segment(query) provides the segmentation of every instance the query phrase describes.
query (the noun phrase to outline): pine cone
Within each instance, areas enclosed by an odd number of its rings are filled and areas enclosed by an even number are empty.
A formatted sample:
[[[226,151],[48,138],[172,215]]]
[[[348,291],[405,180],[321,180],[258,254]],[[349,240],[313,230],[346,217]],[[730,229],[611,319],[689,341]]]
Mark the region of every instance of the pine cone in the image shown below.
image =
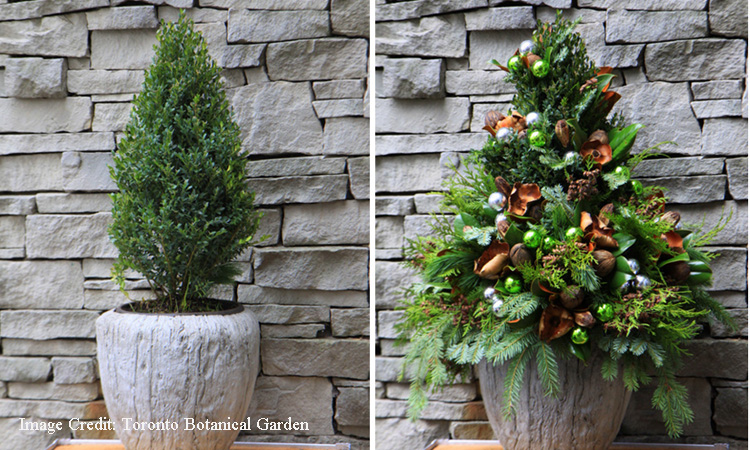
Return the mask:
[[[573,201],[586,200],[598,194],[599,192],[597,188],[598,178],[600,172],[599,168],[594,170],[583,172],[584,178],[571,181],[569,185],[567,196],[567,201]]]

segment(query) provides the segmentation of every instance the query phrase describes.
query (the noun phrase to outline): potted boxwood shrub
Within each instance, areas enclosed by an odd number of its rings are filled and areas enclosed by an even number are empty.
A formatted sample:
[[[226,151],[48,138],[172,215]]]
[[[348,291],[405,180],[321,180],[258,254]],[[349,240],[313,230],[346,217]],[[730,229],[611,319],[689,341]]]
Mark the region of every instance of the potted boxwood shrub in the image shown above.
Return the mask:
[[[403,341],[410,342],[405,364],[412,376],[409,414],[415,418],[428,401],[424,388],[445,385],[476,368],[489,421],[499,441],[506,449],[605,449],[617,434],[632,392],[650,381],[656,384],[652,405],[661,411],[669,435],[677,435],[692,417],[685,388],[674,379],[687,341],[701,330],[696,321],[710,313],[731,326],[729,315],[703,288],[711,283],[710,254],[701,249],[721,227],[700,235],[681,227],[679,214],[665,210],[666,197],[658,187],[645,187],[629,173],[655,149],[629,153],[641,124],[626,125],[622,117],[609,115],[619,95],[611,90],[611,68],[597,68],[587,56],[582,39],[574,31],[575,25],[559,16],[554,24],[539,23],[532,40],[523,42],[504,67],[498,63],[517,90],[507,115],[493,110],[486,115],[485,128],[490,134],[484,147],[465,160],[467,167],[447,183],[441,216],[436,216],[433,234],[409,241],[407,265],[419,271],[422,280],[407,289],[404,319],[400,323]]]
[[[218,284],[230,283],[238,272],[231,262],[250,245],[261,215],[253,208],[254,193],[248,191],[244,180],[246,160],[241,151],[239,126],[234,122],[220,79],[220,69],[210,57],[203,39],[183,13],[177,23],[161,22],[153,65],[147,70],[142,91],[134,100],[132,113],[110,171],[120,191],[112,195],[113,203],[110,236],[120,253],[112,273],[124,292],[126,270],[143,274],[156,296],[156,300],[131,302],[102,315],[96,323],[98,359],[104,398],[119,437],[127,449],[228,449],[241,429],[237,425],[245,420],[259,366],[259,326],[252,313],[236,303],[210,299],[211,289]],[[206,423],[230,423],[225,431],[216,431],[201,425]]]

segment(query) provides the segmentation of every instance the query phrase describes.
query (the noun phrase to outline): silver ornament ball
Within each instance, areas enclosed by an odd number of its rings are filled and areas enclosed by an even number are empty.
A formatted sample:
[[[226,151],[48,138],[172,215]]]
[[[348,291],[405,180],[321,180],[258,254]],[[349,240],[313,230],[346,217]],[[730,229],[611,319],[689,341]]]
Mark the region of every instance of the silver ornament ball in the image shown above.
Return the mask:
[[[507,221],[507,217],[502,213],[498,213],[495,219],[495,224],[496,226],[503,222]]]
[[[536,123],[540,120],[540,115],[536,112],[531,112],[526,115],[525,119],[526,123],[527,126],[531,126]]]
[[[484,298],[488,300],[493,300],[493,297],[496,297],[495,292],[495,288],[491,286],[489,287],[487,287],[484,292]]]
[[[647,277],[643,275],[637,275],[636,277],[635,286],[637,290],[644,290],[650,287],[651,285],[651,280]]]
[[[630,269],[634,274],[638,274],[638,273],[640,269],[640,265],[638,261],[634,259],[630,258],[632,259],[627,259],[627,262]]]
[[[492,308],[494,314],[499,317],[504,303],[502,299],[496,298],[493,303]]]
[[[535,51],[535,45],[533,41],[531,40],[525,40],[520,43],[519,47],[519,51],[522,55],[523,54]]]
[[[497,130],[495,135],[495,139],[499,142],[503,142],[508,139],[509,135],[510,136],[511,132],[510,128],[504,127]]]
[[[619,288],[619,289],[622,294],[626,294],[630,291],[633,286],[633,280],[632,279],[625,281]]]
[[[503,206],[506,200],[505,195],[499,192],[493,192],[488,198],[488,203],[490,207],[497,211],[503,211]]]

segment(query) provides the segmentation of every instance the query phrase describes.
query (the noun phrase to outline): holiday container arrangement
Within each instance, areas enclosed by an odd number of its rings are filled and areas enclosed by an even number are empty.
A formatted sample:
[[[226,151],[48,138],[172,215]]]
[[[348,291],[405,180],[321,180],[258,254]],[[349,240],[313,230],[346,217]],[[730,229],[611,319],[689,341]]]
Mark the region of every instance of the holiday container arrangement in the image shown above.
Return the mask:
[[[107,408],[119,438],[127,450],[166,449],[229,449],[245,420],[259,366],[259,326],[252,313],[236,303],[210,299],[209,295],[214,285],[231,283],[238,270],[231,263],[250,245],[261,215],[253,208],[254,194],[245,187],[246,160],[241,151],[239,126],[234,122],[222,85],[219,69],[208,53],[205,41],[182,12],[177,23],[161,22],[153,65],[147,70],[142,92],[135,97],[130,120],[115,156],[111,174],[120,191],[112,195],[113,203],[110,236],[120,254],[112,273],[124,292],[129,283],[125,277],[134,272],[142,274],[154,292],[156,300],[131,302],[102,315],[96,322],[97,349],[102,388]],[[201,426],[206,423],[231,424],[225,427]]]
[[[606,449],[617,434],[632,391],[654,382],[653,407],[661,410],[667,432],[675,437],[692,418],[685,388],[674,377],[685,351],[681,344],[697,335],[701,318],[710,314],[732,327],[728,313],[703,289],[711,283],[711,253],[701,250],[722,227],[700,234],[681,226],[679,213],[665,210],[666,197],[659,187],[646,187],[629,175],[643,159],[657,154],[659,146],[647,149],[634,147],[641,124],[627,124],[622,116],[609,114],[621,95],[613,91],[611,67],[597,68],[588,57],[575,25],[559,16],[553,24],[538,24],[531,40],[522,42],[505,66],[491,61],[509,74],[504,79],[517,87],[510,112],[489,111],[484,121],[490,136],[482,149],[473,151],[442,192],[442,213],[434,217],[433,234],[408,241],[406,264],[419,272],[421,280],[406,289],[405,315],[399,325],[403,342],[409,342],[404,373],[411,373],[410,416],[416,418],[427,402],[426,389],[450,384],[476,367],[485,405],[494,433],[505,449]]]

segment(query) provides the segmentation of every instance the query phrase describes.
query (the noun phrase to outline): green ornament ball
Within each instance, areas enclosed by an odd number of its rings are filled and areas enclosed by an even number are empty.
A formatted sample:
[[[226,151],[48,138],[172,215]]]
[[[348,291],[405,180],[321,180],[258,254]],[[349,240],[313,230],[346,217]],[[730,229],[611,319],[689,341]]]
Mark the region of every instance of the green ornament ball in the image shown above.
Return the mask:
[[[521,292],[523,288],[523,284],[520,278],[512,275],[507,277],[504,281],[504,287],[509,293],[513,294]]]
[[[531,70],[534,76],[541,78],[545,77],[549,73],[550,67],[548,62],[544,60],[538,60],[532,65]]]
[[[605,303],[598,306],[596,310],[596,314],[599,319],[603,322],[608,322],[614,318],[614,309],[612,305],[608,303]]]
[[[512,71],[518,71],[524,66],[521,57],[517,55],[511,57],[508,61],[508,68]]]
[[[548,236],[543,239],[542,246],[543,250],[547,251],[551,251],[558,243],[556,240],[549,236]]]
[[[571,240],[572,241],[577,240],[582,237],[583,237],[583,230],[577,227],[571,227],[566,231],[565,235],[567,240]]]
[[[624,166],[617,166],[614,171],[616,175],[621,176],[625,178],[629,178],[630,176],[630,172],[628,168]]]
[[[637,180],[631,180],[631,186],[633,190],[636,195],[641,195],[643,192],[643,186],[641,182]]]
[[[576,327],[573,331],[571,335],[571,340],[574,344],[581,345],[587,342],[589,338],[587,330],[580,327]]]
[[[542,235],[538,232],[534,230],[530,230],[525,233],[523,237],[523,241],[526,247],[533,249],[537,248],[541,245],[542,241]]]
[[[533,130],[529,135],[529,140],[532,145],[538,147],[544,147],[547,142],[547,138],[544,132],[537,130]]]

